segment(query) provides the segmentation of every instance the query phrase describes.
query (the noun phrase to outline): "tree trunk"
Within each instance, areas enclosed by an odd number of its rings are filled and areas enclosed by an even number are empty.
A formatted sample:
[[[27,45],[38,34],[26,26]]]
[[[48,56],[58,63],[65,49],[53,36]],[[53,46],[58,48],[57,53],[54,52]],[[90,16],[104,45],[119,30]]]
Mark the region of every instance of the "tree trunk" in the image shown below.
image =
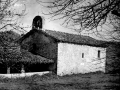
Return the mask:
[[[25,73],[24,66],[22,63],[21,73]]]
[[[7,74],[10,74],[10,67],[7,67]]]

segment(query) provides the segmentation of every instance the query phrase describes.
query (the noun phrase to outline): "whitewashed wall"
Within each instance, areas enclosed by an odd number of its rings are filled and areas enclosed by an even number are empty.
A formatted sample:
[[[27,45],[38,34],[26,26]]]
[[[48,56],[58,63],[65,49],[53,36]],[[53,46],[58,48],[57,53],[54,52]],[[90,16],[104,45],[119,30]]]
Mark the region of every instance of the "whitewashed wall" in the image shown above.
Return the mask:
[[[36,74],[41,76],[42,75],[49,73],[52,73],[49,71],[45,71],[43,72],[35,72],[23,73],[10,74],[0,74],[0,77],[5,78],[18,78],[25,77],[28,76],[26,77],[31,76]]]
[[[105,72],[105,62],[106,50],[105,48],[97,47],[93,47],[85,45],[70,44],[68,43],[59,43],[58,46],[58,55],[57,70],[57,75],[62,75],[60,76],[68,74],[86,73],[98,71],[102,71]],[[98,50],[100,50],[100,58],[102,59],[98,59]],[[82,53],[84,53],[84,58],[82,58]]]

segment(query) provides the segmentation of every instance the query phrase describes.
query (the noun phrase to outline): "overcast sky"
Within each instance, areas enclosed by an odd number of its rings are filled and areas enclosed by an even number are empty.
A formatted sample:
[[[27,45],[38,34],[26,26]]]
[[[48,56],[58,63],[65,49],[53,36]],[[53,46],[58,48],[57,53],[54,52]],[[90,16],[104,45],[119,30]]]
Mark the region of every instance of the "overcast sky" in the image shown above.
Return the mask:
[[[26,6],[26,14],[27,12],[26,16],[21,19],[21,24],[23,24],[25,26],[31,26],[32,25],[32,21],[35,16],[38,15],[44,16],[45,20],[44,28],[47,29],[53,30],[66,32],[73,33],[78,33],[73,30],[70,30],[61,26],[59,22],[58,24],[59,21],[51,21],[49,18],[48,20],[49,16],[42,14],[43,10],[45,12],[47,12],[47,9],[43,6],[36,2],[36,0],[18,0],[20,1],[16,3],[15,6],[16,8],[21,9],[23,8],[23,4],[27,5]],[[30,29],[27,29],[28,32]]]
[[[31,26],[32,25],[32,21],[33,19],[36,15],[40,15],[44,17],[45,19],[44,29],[54,30],[59,31],[66,32],[70,33],[79,34],[79,33],[73,30],[67,29],[69,28],[64,28],[64,27],[60,25],[61,21],[50,21],[46,15],[42,14],[42,12],[47,12],[47,9],[40,4],[35,1],[37,0],[18,0],[20,1],[15,4],[15,8],[19,9],[17,10],[23,9],[24,5],[23,4],[27,5],[26,6],[26,13],[27,13],[21,20],[21,24],[23,24],[25,26]],[[98,39],[98,35],[97,38],[94,34],[90,34],[90,36],[91,36]],[[109,30],[108,28],[110,28],[109,25],[106,27],[104,27],[104,29],[108,29]],[[28,32],[31,28],[28,28],[30,29],[27,29]],[[102,39],[101,37],[100,39]]]

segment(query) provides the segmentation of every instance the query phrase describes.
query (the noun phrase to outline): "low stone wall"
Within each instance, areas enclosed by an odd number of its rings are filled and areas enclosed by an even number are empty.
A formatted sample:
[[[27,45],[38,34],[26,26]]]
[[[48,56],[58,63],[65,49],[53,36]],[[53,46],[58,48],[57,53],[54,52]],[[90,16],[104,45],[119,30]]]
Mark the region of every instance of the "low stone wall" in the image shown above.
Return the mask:
[[[49,73],[50,73],[50,71],[47,71],[43,72],[34,72],[26,73],[22,73],[10,74],[0,74],[0,77],[7,78],[17,78],[22,77],[36,75],[34,74],[43,75]]]

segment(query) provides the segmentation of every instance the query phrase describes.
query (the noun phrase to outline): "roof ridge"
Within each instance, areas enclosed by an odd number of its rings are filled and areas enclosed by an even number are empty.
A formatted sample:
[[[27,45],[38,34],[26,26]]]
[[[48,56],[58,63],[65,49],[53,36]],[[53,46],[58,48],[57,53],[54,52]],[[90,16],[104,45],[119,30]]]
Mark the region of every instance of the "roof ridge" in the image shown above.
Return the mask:
[[[52,30],[45,29],[44,31],[46,31],[57,32],[67,34],[74,35],[83,36],[87,36],[85,35],[80,35],[76,34],[72,33],[74,34],[70,33],[64,32]],[[89,35],[88,37],[90,37]],[[91,38],[92,38],[92,37],[91,36]]]
[[[64,32],[52,30],[44,29],[44,32],[48,34],[46,31],[50,32],[54,32],[64,34],[72,35],[80,37],[85,37],[90,38],[94,40],[103,42],[110,43],[120,43],[120,42],[115,41],[111,41],[99,40],[94,38],[90,36],[84,35],[75,34],[73,33],[74,34],[70,33]]]
[[[19,40],[20,41],[24,40],[26,38],[35,32],[43,33],[44,34],[50,37],[51,37],[59,42],[69,43],[78,44],[84,45],[95,46],[99,47],[106,46],[108,44],[116,43],[117,44],[116,42],[112,42],[108,41],[98,40],[92,37],[84,35],[73,34],[65,32],[58,31],[45,29],[40,29],[42,30],[32,30],[30,31]]]
[[[84,35],[75,34],[73,33],[74,34],[70,33],[64,32],[52,30],[45,29],[44,32],[48,34],[49,31],[50,32],[54,32],[63,34],[72,35],[80,37],[88,37],[94,40],[100,41],[104,41],[102,40],[98,40],[90,36]],[[46,32],[47,30],[48,32]],[[107,42],[106,40],[105,42]]]

